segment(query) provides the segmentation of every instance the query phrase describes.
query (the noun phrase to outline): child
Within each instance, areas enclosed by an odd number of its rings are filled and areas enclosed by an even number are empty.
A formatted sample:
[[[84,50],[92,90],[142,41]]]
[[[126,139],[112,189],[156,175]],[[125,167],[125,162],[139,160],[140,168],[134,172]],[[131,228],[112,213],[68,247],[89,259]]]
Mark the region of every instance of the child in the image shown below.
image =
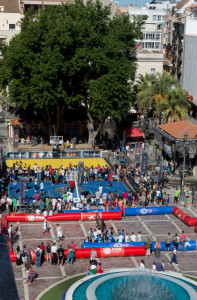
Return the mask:
[[[43,223],[43,234],[45,234],[47,232],[49,235],[49,230],[47,222],[47,217],[46,217]]]
[[[59,239],[59,243],[62,239],[63,240],[62,232],[61,227],[58,223],[57,225],[57,230],[56,228],[57,232],[57,236]]]
[[[184,207],[187,207],[188,198],[186,197],[185,196],[184,203]]]
[[[163,259],[162,262],[163,271],[165,271],[165,264]]]
[[[167,204],[170,203],[170,195],[168,193],[167,200]]]
[[[137,237],[138,242],[141,242],[141,232],[139,230]]]
[[[153,272],[157,271],[156,270],[156,266],[155,262],[153,262],[152,269]]]

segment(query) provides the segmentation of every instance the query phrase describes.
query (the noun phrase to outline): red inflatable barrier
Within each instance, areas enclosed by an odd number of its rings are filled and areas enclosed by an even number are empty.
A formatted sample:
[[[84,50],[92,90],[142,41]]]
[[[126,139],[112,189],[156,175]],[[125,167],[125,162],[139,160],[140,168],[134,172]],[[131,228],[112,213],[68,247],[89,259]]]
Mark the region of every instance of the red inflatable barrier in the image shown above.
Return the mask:
[[[177,207],[173,207],[173,214],[182,221],[189,226],[193,226],[197,225],[197,218],[193,218],[188,215],[178,208]]]
[[[7,218],[6,216],[8,222],[43,222],[45,218],[46,217],[42,215],[30,214],[9,214],[11,215],[7,215]]]
[[[146,251],[144,247],[140,246],[142,247],[125,247],[105,248],[96,248],[95,251],[97,252],[97,256],[102,258],[105,257],[109,257],[138,256],[144,256],[146,255]],[[75,258],[77,259],[90,258],[91,250],[93,249],[89,248],[79,248],[81,249],[77,249],[75,253]],[[15,262],[16,260],[16,253],[14,252],[10,252],[10,258],[12,262]],[[36,262],[36,258],[35,251],[30,251],[30,252],[32,255],[32,260]],[[64,254],[65,258],[66,258],[68,250],[66,249],[65,248]],[[46,259],[46,254],[45,256],[45,261]]]
[[[70,221],[77,220],[75,221],[81,220],[79,221],[88,220],[96,220],[96,215],[99,215],[102,220],[116,219],[117,220],[121,219],[122,215],[121,216],[121,212],[84,212],[80,213],[62,213],[53,215],[48,217],[47,220],[50,221]]]
[[[197,234],[197,226],[195,226],[194,230]]]
[[[98,214],[102,220],[106,220],[113,219],[118,220],[122,218],[121,212],[87,212],[81,213],[65,213],[55,214],[46,218],[49,221],[69,221],[96,220],[96,215]],[[45,218],[43,215],[29,214],[11,214],[6,216],[6,218],[8,222],[43,222]]]

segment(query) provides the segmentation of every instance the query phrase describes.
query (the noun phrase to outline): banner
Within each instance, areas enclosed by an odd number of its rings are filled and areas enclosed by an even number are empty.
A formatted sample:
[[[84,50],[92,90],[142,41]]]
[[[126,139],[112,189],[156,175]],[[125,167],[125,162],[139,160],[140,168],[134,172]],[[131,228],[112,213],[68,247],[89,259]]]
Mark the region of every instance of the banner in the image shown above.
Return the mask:
[[[19,200],[24,200],[25,198],[25,194],[28,184],[28,180],[30,180],[26,177],[21,177],[21,199]]]
[[[148,157],[148,153],[145,151],[143,151],[142,154],[142,159],[141,168],[141,172],[147,172],[147,167]]]
[[[82,161],[80,162],[78,162],[78,184],[81,185],[83,184],[84,178],[84,162]]]
[[[13,143],[14,148],[18,148],[19,140],[19,129],[14,127],[14,145]]]

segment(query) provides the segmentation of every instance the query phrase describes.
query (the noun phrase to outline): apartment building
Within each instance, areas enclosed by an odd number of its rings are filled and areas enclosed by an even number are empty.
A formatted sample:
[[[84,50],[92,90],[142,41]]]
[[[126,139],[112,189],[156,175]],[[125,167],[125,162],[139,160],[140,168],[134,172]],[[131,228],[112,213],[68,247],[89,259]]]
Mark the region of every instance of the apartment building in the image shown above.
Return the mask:
[[[153,51],[162,51],[163,47],[163,43],[162,28],[165,21],[165,17],[172,8],[172,7],[176,5],[177,4],[173,1],[152,1],[151,3],[147,3],[145,7],[133,7],[131,4],[127,9],[128,13],[130,17],[131,22],[135,21],[135,17],[141,16],[147,18],[142,28],[143,38],[142,40],[138,40],[137,43],[140,43],[144,49],[147,49]],[[119,8],[122,12],[126,12],[124,7],[119,7]]]
[[[188,13],[188,14],[185,21],[185,31],[184,42],[183,63],[182,82],[182,86],[192,97],[192,101],[195,105],[195,108],[197,108],[197,53],[197,0],[195,0],[193,4],[187,9]]]
[[[163,35],[164,57],[164,70],[170,74],[176,77],[180,82],[182,81],[183,59],[184,45],[185,23],[187,18],[190,17],[191,13],[189,10],[190,6],[194,5],[194,0],[181,0],[167,16],[166,14],[165,23],[163,29]]]
[[[20,9],[19,0],[0,0],[0,41],[5,41],[8,45],[12,37],[20,32],[20,28],[21,16]]]

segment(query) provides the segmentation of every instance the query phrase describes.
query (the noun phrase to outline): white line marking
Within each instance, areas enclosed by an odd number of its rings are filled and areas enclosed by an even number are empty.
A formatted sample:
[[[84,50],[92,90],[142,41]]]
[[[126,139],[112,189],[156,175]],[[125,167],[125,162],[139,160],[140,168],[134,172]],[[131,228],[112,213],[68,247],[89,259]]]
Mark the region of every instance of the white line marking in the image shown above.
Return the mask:
[[[88,235],[88,234],[82,222],[80,220],[79,222],[80,226],[83,232],[85,237],[89,236]],[[73,239],[75,239],[74,237]],[[84,237],[83,238],[84,240]]]
[[[28,285],[26,281],[25,271],[23,267],[23,263],[21,267],[22,271],[23,281],[24,292],[25,300],[29,300],[29,294]],[[17,232],[20,237],[19,240],[19,246],[21,251],[23,250],[22,237],[20,228],[20,224],[21,223],[17,222],[18,227],[18,231]]]
[[[181,228],[171,219],[169,215],[166,215],[169,221],[176,227],[179,232],[182,232]]]
[[[196,217],[197,217],[197,214],[190,208],[188,208],[189,211]]]
[[[136,257],[130,257],[133,262],[135,266],[135,267],[139,268],[139,265],[136,259],[134,258]]]
[[[137,217],[138,219],[146,230],[149,234],[149,236],[150,234],[155,241],[156,239],[151,231],[142,220],[138,215]]]
[[[54,232],[51,222],[47,223],[49,224],[50,228],[51,235],[53,240],[53,242],[57,244],[56,238]],[[59,268],[60,266],[60,270],[63,278],[66,278],[67,277],[65,271],[64,267],[60,265]]]

